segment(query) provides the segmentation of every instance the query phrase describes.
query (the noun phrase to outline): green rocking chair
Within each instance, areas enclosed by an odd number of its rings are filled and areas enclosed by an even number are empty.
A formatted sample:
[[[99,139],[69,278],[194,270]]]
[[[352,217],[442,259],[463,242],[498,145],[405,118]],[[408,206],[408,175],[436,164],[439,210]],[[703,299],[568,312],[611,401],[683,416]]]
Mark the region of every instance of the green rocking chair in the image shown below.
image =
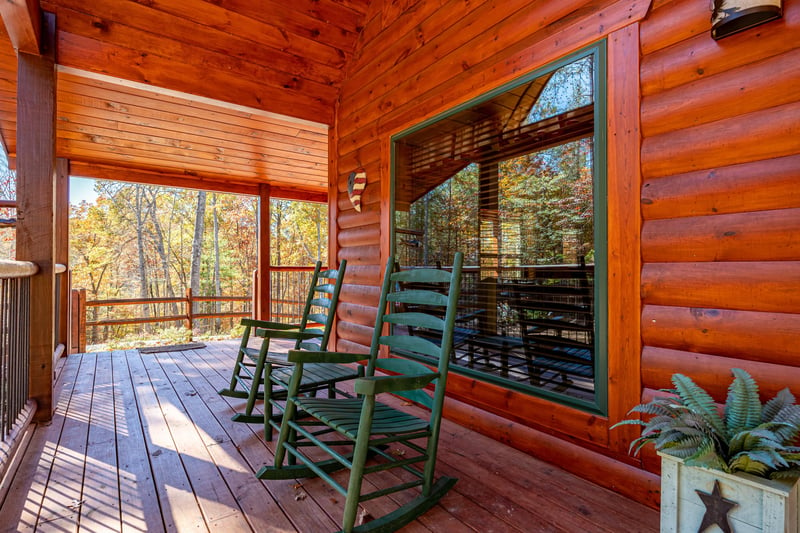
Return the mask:
[[[270,340],[275,339],[289,339],[295,341],[294,350],[318,351],[327,348],[328,340],[331,332],[347,262],[343,259],[338,269],[322,270],[321,262],[317,262],[310,284],[300,324],[287,324],[249,319],[244,319],[240,322],[245,328],[238,352],[229,387],[218,392],[224,396],[248,399],[243,413],[234,414],[232,421],[264,424],[265,439],[271,441],[272,431],[270,424],[276,406],[280,407],[278,401],[286,398],[286,391],[279,380],[272,379],[273,370],[292,366],[285,353],[270,352]],[[325,374],[317,374],[304,380],[302,388],[304,393],[312,393],[327,388],[329,397],[335,397],[337,382],[351,380],[359,375],[358,369],[344,365],[331,365]],[[248,347],[251,335],[263,338],[259,349]],[[264,400],[264,414],[254,413],[257,400]]]
[[[289,351],[289,361],[294,364],[273,465],[263,467],[257,474],[258,478],[272,480],[320,476],[345,498],[342,531],[395,531],[435,505],[457,481],[445,476],[434,482],[434,474],[445,389],[459,295],[463,255],[456,253],[452,270],[416,269],[393,273],[394,262],[390,260],[386,268],[365,376],[354,381],[355,398],[313,398],[300,395],[305,369],[311,365],[352,363],[363,360],[368,356],[350,353]],[[420,494],[389,514],[358,526],[355,523],[360,502],[421,486]],[[376,395],[385,391],[430,408],[429,417],[421,418],[376,401]],[[362,493],[363,478],[394,468],[404,469],[398,485]],[[421,363],[401,358],[377,358],[382,345],[397,354],[420,357],[437,365],[433,370]],[[406,284],[445,283],[450,287],[446,294],[430,290],[402,289]],[[423,338],[406,334],[409,327],[422,327],[440,332],[440,339]],[[420,312],[393,312],[404,304],[416,304],[444,311],[431,314]],[[302,451],[313,445],[332,458],[318,461]],[[346,488],[329,474],[343,468],[350,470]],[[383,335],[385,324],[394,328],[391,334]],[[377,455],[381,459],[367,465],[367,458]],[[375,375],[376,369],[388,371],[391,375]],[[432,397],[422,389],[434,385]]]

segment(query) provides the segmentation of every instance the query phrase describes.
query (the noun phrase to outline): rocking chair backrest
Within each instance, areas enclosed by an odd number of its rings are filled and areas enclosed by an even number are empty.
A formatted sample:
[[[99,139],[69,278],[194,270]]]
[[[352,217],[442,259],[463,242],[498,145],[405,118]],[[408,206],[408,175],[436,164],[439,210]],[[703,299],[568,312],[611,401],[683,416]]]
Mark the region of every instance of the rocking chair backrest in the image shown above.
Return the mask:
[[[424,268],[395,272],[394,262],[390,261],[387,267],[382,288],[379,312],[377,317],[367,375],[374,375],[375,366],[393,373],[414,374],[428,368],[416,361],[398,358],[376,359],[381,345],[400,355],[435,362],[439,375],[436,387],[437,393],[434,398],[421,390],[414,390],[398,394],[412,401],[426,406],[435,411],[440,410],[443,400],[444,388],[453,341],[458,298],[460,291],[463,254],[457,253],[454,258],[452,271],[437,269]],[[425,336],[407,334],[411,328],[427,331]],[[385,324],[391,324],[392,330],[389,335],[382,335]]]
[[[307,340],[297,339],[294,349],[300,349],[312,351],[318,351],[326,349],[331,332],[343,279],[346,268],[347,261],[343,259],[338,269],[321,270],[323,264],[317,260],[313,274],[299,326],[299,331],[320,332],[322,337]],[[308,327],[319,323],[322,327]],[[319,309],[314,312],[313,308]]]

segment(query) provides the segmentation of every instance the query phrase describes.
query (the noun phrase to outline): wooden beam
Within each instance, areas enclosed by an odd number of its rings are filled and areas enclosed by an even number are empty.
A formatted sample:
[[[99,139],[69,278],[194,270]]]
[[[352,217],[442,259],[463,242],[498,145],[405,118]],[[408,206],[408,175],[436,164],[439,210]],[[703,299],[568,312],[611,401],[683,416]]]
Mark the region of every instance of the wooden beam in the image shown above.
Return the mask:
[[[18,221],[16,237],[18,259],[36,262],[40,272],[31,279],[30,387],[30,397],[37,402],[36,422],[46,421],[52,419],[53,405],[53,356],[55,344],[54,327],[55,316],[54,312],[55,206],[55,162],[56,79],[54,49],[52,45],[43,47],[51,52],[46,55],[36,55],[21,51],[18,55],[18,124],[17,183]],[[55,16],[45,13],[46,30],[42,38],[53,44],[55,37]]]
[[[608,40],[608,79],[613,81],[608,88],[607,121],[608,125],[607,200],[607,290],[608,416],[610,425],[625,418],[629,409],[639,402],[641,391],[640,362],[641,355],[640,320],[641,303],[640,294],[641,272],[640,234],[641,230],[641,187],[642,181],[639,155],[641,147],[639,108],[639,24],[635,23],[610,34]],[[620,454],[627,453],[629,443],[640,434],[634,426],[624,426],[609,432],[609,449]]]
[[[70,161],[70,175],[89,178],[155,185],[160,186],[204,190],[216,192],[259,196],[259,186],[264,183],[256,180],[250,181],[237,181],[216,176],[194,176],[144,170],[97,164],[79,161]],[[270,186],[271,197],[276,198],[323,203],[329,201],[326,192],[315,189],[297,187],[277,186]]]
[[[268,184],[259,185],[258,236],[258,283],[256,289],[258,294],[256,299],[258,306],[256,319],[269,320],[271,313],[270,299],[271,283],[271,258],[270,254],[271,226],[270,204],[271,188]]]
[[[68,332],[69,298],[70,285],[69,268],[69,178],[70,172],[69,161],[59,157],[56,161],[55,190],[55,263],[65,265],[68,269],[58,279],[57,288],[58,292],[57,297],[58,305],[56,311],[56,336],[55,343],[67,346]]]
[[[194,176],[173,173],[142,170],[119,166],[105,165],[73,160],[71,164],[71,175],[89,178],[174,187],[229,193],[254,195],[258,195],[258,182],[247,183],[218,177]]]
[[[39,54],[41,49],[42,29],[42,14],[38,0],[5,0],[0,3],[0,13],[13,46],[17,51],[35,55]]]

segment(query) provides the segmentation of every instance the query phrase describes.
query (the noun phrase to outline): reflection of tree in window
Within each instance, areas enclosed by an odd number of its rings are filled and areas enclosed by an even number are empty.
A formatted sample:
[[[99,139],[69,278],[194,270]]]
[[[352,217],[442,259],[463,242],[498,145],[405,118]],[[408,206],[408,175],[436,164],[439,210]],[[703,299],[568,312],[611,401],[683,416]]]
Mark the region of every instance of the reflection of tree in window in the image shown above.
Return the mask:
[[[403,136],[396,142],[395,187],[395,250],[403,267],[430,266],[445,268],[456,250],[465,252],[465,283],[460,314],[462,338],[454,353],[454,364],[518,386],[550,389],[591,403],[594,398],[594,337],[595,183],[596,57],[591,53]]]

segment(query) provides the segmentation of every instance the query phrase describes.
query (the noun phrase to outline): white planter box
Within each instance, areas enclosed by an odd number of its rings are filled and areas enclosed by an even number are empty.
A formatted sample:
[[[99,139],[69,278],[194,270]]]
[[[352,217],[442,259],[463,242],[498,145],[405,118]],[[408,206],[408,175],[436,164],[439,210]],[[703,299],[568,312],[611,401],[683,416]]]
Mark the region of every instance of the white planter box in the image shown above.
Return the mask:
[[[798,522],[798,510],[800,506],[800,491],[798,485],[761,478],[741,473],[731,475],[721,471],[685,465],[681,459],[659,452],[662,459],[661,496],[661,533],[697,533],[707,509],[695,490],[712,494],[715,481],[719,481],[722,497],[737,503],[727,515],[733,533],[763,532],[768,533],[798,533],[800,526]],[[707,531],[720,531],[716,526]]]

